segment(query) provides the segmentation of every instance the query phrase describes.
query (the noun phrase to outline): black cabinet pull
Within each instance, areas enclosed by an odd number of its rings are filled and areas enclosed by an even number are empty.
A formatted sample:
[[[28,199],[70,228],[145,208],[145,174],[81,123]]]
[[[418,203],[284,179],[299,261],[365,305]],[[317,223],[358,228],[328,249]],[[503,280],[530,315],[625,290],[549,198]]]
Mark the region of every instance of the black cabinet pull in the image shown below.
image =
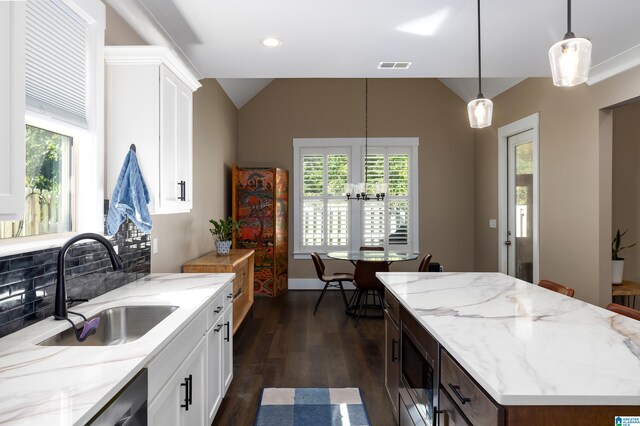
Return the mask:
[[[186,182],[183,180],[178,182],[178,186],[180,187],[180,195],[178,198],[178,200],[182,201],[186,201]]]
[[[214,310],[214,313],[220,313],[222,311],[223,307],[219,306]]]
[[[191,405],[193,404],[192,400],[193,394],[193,379],[191,373],[189,376],[189,394],[188,401],[189,405]]]
[[[226,336],[224,338],[225,341],[228,342],[230,341],[230,322],[227,322],[224,324],[226,328]]]
[[[224,325],[220,324],[213,330],[217,333],[217,332],[221,332],[219,331],[221,330],[223,326]]]
[[[392,339],[392,362],[394,362],[399,361],[399,357],[396,354],[396,345],[399,344],[399,341],[395,339]]]
[[[233,293],[229,293],[227,296],[227,299],[232,299],[233,297]]]
[[[181,408],[185,408],[186,412],[187,411],[189,410],[189,406],[192,405],[192,376],[190,373],[189,377],[185,378],[183,383],[180,384],[181,387],[185,387],[185,395],[184,404],[181,404]]]
[[[448,385],[456,397],[460,400],[463,405],[466,403],[471,401],[471,399],[463,396],[462,395],[459,391],[461,386],[453,385],[450,382]]]
[[[436,407],[434,407],[434,411],[435,415],[432,420],[432,426],[436,426],[436,422],[440,414],[444,414],[445,418],[442,426],[448,426],[449,422],[448,421],[448,416],[446,411],[444,410],[440,410]]]

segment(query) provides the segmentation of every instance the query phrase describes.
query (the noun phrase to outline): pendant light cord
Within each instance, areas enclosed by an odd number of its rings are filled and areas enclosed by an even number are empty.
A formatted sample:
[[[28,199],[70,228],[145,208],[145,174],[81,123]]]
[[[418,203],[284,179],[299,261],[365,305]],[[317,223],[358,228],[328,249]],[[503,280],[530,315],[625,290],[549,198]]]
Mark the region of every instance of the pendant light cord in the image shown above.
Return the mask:
[[[567,17],[567,29],[568,27],[567,33],[571,33],[571,0],[568,0],[567,3],[568,12]]]
[[[481,83],[481,31],[480,24],[481,26],[480,13],[480,0],[478,0],[477,4],[478,10],[477,20],[478,36],[478,79],[479,87],[478,98],[482,98],[485,96],[482,94]]]
[[[365,165],[364,163],[365,169],[365,192],[367,192],[368,174],[368,116],[368,78],[365,78]]]

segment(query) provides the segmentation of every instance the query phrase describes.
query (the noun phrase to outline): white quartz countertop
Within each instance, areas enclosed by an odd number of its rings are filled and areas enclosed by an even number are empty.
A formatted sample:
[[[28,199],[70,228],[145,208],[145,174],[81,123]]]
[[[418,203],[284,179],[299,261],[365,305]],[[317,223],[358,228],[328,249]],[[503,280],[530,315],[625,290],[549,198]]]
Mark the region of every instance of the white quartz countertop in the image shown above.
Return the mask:
[[[153,274],[72,308],[88,317],[110,307],[132,305],[171,305],[179,307],[143,337],[125,344],[110,346],[80,346],[68,347],[36,346],[37,343],[69,327],[68,322],[56,321],[51,317],[0,339],[0,424],[21,425],[84,425],[167,344],[180,332],[236,274]]]
[[[378,277],[402,304],[497,402],[503,405],[640,405],[640,322],[611,312],[598,307],[498,273],[377,273]]]

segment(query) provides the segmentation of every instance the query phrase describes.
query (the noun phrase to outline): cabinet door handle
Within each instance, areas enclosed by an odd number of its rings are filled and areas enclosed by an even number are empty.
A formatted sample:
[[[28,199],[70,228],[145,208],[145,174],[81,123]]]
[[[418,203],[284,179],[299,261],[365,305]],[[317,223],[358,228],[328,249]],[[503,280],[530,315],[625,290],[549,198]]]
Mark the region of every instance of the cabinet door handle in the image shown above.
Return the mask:
[[[436,421],[441,414],[443,416],[441,421],[439,423],[440,426],[449,426],[449,416],[447,411],[445,410],[440,410],[436,408],[438,407],[434,407],[434,413],[437,415],[433,417],[433,426],[436,426]]]
[[[227,299],[232,299],[233,297],[233,293],[229,293],[227,296]]]
[[[189,394],[188,401],[189,405],[191,405],[193,404],[192,400],[193,394],[193,379],[191,373],[189,376]]]
[[[222,330],[223,325],[221,324],[219,324],[214,330],[215,333],[220,332],[221,328]]]
[[[394,362],[399,361],[399,357],[396,354],[396,345],[399,344],[399,341],[395,339],[392,339],[392,362]]]
[[[222,311],[223,307],[219,306],[214,310],[214,313],[220,313]]]
[[[181,408],[185,408],[186,411],[188,411],[189,407],[192,403],[191,393],[192,387],[191,385],[192,381],[192,376],[190,373],[189,377],[185,378],[183,383],[180,384],[181,387],[185,387],[185,393],[184,404],[181,404]]]
[[[226,328],[226,336],[224,338],[225,341],[228,342],[230,341],[230,322],[227,322],[224,324]]]
[[[463,396],[459,391],[460,390],[460,386],[449,383],[448,385],[456,397],[460,400],[463,405],[466,403],[471,401],[471,399]]]
[[[178,200],[182,201],[186,201],[186,182],[183,180],[178,182],[178,186],[180,187],[180,195],[178,198]]]

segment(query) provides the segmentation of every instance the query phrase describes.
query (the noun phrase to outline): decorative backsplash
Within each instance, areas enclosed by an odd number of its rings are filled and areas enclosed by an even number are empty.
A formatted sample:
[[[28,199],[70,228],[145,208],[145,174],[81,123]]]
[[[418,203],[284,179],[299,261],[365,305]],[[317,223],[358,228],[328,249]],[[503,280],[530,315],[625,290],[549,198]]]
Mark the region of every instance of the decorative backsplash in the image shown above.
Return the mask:
[[[145,235],[127,219],[113,238],[112,243],[123,262],[124,270],[113,272],[107,252],[101,244],[91,241],[77,243],[68,250],[65,263],[66,269],[65,279],[68,297],[91,299],[136,280],[150,273],[151,246],[149,235]],[[24,253],[0,258],[0,337],[24,328],[53,314],[55,293],[57,261],[59,248],[53,248]]]

